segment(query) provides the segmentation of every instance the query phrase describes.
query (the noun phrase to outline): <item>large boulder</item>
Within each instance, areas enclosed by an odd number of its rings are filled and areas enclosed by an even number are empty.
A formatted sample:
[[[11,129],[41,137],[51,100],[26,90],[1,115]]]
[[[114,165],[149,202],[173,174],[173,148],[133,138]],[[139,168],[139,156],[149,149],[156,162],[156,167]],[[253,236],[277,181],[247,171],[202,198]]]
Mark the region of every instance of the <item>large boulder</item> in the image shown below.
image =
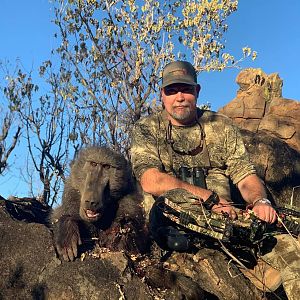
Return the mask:
[[[99,260],[99,255],[87,255],[83,261],[79,259],[73,263],[66,262],[62,263],[57,257],[52,241],[52,234],[48,227],[43,224],[32,222],[28,223],[13,217],[22,215],[20,210],[16,215],[9,210],[4,200],[0,200],[0,267],[1,271],[0,278],[0,299],[56,299],[125,299],[125,294],[127,299],[153,299],[152,294],[147,285],[137,278],[135,274],[131,272],[128,264],[128,260],[123,253],[107,253],[105,258]]]
[[[259,125],[258,131],[265,131],[279,138],[295,149],[300,151],[300,102],[298,101],[282,98],[273,98],[271,103],[270,103],[268,111],[262,119]]]

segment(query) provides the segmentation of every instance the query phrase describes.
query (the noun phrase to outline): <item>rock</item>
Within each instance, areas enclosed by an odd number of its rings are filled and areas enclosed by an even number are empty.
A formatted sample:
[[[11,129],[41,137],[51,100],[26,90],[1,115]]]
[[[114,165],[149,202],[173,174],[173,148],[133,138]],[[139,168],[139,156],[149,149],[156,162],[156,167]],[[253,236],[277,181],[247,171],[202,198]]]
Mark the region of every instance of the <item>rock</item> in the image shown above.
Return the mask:
[[[300,151],[300,102],[288,99],[282,98],[274,98],[270,104],[268,113],[262,119],[259,126],[258,130],[262,131],[266,131],[271,134],[278,137],[284,141],[296,150]]]
[[[241,130],[246,147],[248,149],[251,159],[256,165],[259,177],[263,179],[270,194],[271,198],[276,204],[281,206],[289,204],[291,199],[294,187],[299,186],[300,180],[300,153],[284,142],[279,138],[262,131],[256,133],[245,130]],[[300,189],[296,189],[294,193],[294,206],[300,207]]]
[[[252,160],[257,166],[258,174],[265,182],[271,197],[277,205],[284,205],[291,204],[291,198],[295,207],[300,207],[300,188],[296,188],[300,183],[300,102],[290,99],[282,98],[282,87],[283,83],[278,74],[274,73],[268,75],[260,69],[247,68],[241,71],[237,76],[236,81],[240,86],[236,98],[218,111],[231,118],[236,125],[240,128],[243,135],[246,146],[250,154]]]
[[[87,255],[83,262],[79,259],[74,262],[62,262],[57,258],[55,250],[52,243],[52,235],[50,230],[43,224],[33,223],[28,223],[14,219],[6,208],[5,201],[0,200],[0,267],[1,271],[0,278],[0,299],[87,299],[153,299],[152,293],[147,285],[140,280],[131,270],[126,259],[119,253],[113,256],[113,260],[108,256],[102,259],[96,258],[91,255]]]
[[[261,293],[233,266],[230,274],[228,272],[228,260],[225,255],[218,251],[210,249],[203,249],[197,254],[174,253],[163,266],[158,256],[136,257],[130,257],[123,252],[112,252],[108,249],[96,247],[88,251],[78,259],[73,262],[62,262],[58,259],[52,243],[52,233],[46,225],[33,222],[27,223],[23,217],[21,221],[13,218],[6,207],[6,200],[0,200],[0,295],[0,299],[47,299],[51,300],[64,299],[104,299],[133,299],[168,299],[172,300],[181,299],[243,299],[245,294],[250,299],[261,299]],[[30,205],[26,205],[25,213],[28,215]],[[16,215],[21,216],[21,207]],[[240,276],[231,277],[232,274]]]
[[[29,299],[34,295],[41,291],[41,285],[37,277],[43,271],[43,267],[49,264],[51,259],[55,257],[55,252],[51,240],[51,234],[47,227],[41,224],[37,224],[29,223],[25,224],[12,218],[5,208],[5,201],[1,201],[0,212],[0,267],[1,271],[0,290],[0,299]]]
[[[264,131],[271,135],[279,138],[298,151],[300,151],[300,102],[298,101],[282,98],[282,89],[283,81],[276,72],[268,75],[260,69],[247,68],[241,71],[237,76],[236,81],[240,87],[237,93],[237,97],[218,111],[232,119],[240,128],[255,132],[259,132]]]

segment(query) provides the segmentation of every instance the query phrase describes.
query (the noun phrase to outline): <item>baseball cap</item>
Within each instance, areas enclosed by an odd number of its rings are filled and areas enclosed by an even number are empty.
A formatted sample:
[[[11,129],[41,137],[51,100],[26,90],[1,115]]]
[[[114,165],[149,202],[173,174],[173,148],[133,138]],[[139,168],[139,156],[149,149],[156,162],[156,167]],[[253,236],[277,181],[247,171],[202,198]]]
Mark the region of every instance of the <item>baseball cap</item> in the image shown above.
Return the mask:
[[[175,83],[183,83],[196,86],[197,84],[197,75],[195,70],[192,64],[186,61],[175,61],[166,65],[163,71],[162,80],[162,88]]]

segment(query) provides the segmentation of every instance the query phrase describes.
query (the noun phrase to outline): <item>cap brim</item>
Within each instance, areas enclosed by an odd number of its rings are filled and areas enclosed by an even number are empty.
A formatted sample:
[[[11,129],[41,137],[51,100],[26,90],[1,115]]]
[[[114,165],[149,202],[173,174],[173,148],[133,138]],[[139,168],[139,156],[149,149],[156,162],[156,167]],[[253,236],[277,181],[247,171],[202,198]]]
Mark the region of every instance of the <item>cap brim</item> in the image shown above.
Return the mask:
[[[185,84],[191,85],[193,86],[197,86],[197,84],[194,80],[186,78],[187,79],[181,78],[173,78],[169,80],[164,80],[161,87],[163,88],[172,84],[180,83]]]

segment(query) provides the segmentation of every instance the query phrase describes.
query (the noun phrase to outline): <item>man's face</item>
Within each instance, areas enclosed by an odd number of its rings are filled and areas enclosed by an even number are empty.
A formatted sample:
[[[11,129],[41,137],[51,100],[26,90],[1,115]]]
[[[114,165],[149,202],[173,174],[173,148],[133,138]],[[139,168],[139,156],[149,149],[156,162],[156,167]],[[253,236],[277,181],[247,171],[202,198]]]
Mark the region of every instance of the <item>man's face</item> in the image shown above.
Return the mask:
[[[162,100],[166,111],[170,120],[173,125],[187,125],[191,123],[195,120],[196,114],[196,107],[197,97],[200,90],[200,85],[195,86],[186,84],[179,83],[175,83],[165,87],[162,90]]]

